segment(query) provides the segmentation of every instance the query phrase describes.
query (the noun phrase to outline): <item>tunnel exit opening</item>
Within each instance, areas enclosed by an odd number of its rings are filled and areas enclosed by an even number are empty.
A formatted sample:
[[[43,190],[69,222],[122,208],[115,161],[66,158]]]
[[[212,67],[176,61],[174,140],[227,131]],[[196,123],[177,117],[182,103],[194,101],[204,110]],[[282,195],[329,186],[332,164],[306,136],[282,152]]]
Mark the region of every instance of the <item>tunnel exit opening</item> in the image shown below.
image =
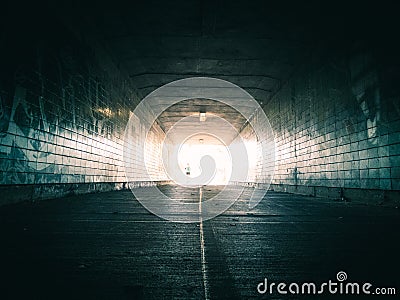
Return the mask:
[[[226,185],[228,184],[232,169],[232,162],[231,157],[226,145],[218,138],[209,134],[198,134],[188,138],[179,148],[178,153],[178,164],[177,168],[172,168],[169,172],[184,172],[188,179],[199,178],[205,173],[208,173],[212,177],[203,179],[207,185]],[[202,160],[206,156],[210,156],[213,160],[215,164],[215,169],[211,170],[213,166],[212,162],[208,165],[204,159]],[[205,170],[205,168],[209,168],[210,170]]]

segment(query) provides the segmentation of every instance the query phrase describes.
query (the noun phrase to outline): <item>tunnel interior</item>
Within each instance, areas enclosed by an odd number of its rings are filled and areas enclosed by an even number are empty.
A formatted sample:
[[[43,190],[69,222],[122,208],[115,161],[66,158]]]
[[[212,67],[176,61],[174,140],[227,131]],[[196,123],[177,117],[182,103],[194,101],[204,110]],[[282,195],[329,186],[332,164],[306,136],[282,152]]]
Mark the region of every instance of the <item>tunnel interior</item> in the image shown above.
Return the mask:
[[[398,183],[399,134],[398,47],[390,38],[397,24],[388,7],[326,5],[325,9],[317,3],[292,4],[288,10],[284,4],[256,2],[244,5],[222,1],[217,3],[177,1],[167,4],[160,1],[133,4],[98,2],[61,2],[57,5],[43,0],[38,4],[24,3],[23,9],[12,3],[6,5],[2,15],[1,127],[2,187],[9,202],[57,197],[73,192],[120,189],[126,186],[124,164],[121,158],[125,127],[135,108],[145,97],[166,84],[191,77],[209,77],[228,81],[240,87],[255,99],[266,115],[275,136],[276,156],[271,188],[279,191],[364,201],[366,192],[374,194],[371,201],[394,201]],[[155,154],[163,136],[181,118],[200,113],[206,114],[205,131],[212,132],[208,127],[214,115],[226,120],[247,140],[257,139],[245,125],[249,121],[257,122],[257,114],[247,119],[209,99],[192,99],[163,111],[148,136],[140,126],[134,129],[136,135],[147,135],[149,171],[139,162],[136,169],[138,185],[168,180],[160,174],[164,167]],[[248,182],[259,183],[256,170]],[[257,157],[254,164],[263,165],[262,158]],[[378,22],[369,22],[376,15],[381,16]],[[153,174],[150,179],[142,175],[148,171]],[[17,13],[19,22],[13,22]]]
[[[358,281],[374,280],[375,286],[399,287],[398,235],[400,194],[400,46],[397,40],[399,24],[397,2],[294,1],[162,0],[132,1],[47,1],[6,1],[0,7],[0,233],[5,238],[0,250],[2,260],[0,298],[77,299],[245,299],[261,297],[256,285],[264,278],[300,282],[308,279],[318,282],[344,271]],[[275,291],[273,299],[287,299]]]
[[[240,134],[241,130],[246,124],[246,117],[231,106],[219,101],[207,99],[187,99],[172,105],[158,116],[157,120],[166,135],[163,141],[168,140],[166,150],[169,155],[165,159],[164,164],[167,168],[167,174],[171,174],[170,178],[176,178],[177,173],[189,166],[191,172],[190,176],[194,177],[198,176],[202,173],[201,158],[205,155],[210,155],[216,164],[214,178],[206,184],[211,185],[227,185],[231,176],[232,168],[232,158],[228,148]],[[254,145],[252,149],[248,149],[247,157],[251,157],[255,160],[257,154]],[[176,152],[178,163],[173,159],[172,154]],[[249,148],[251,139],[247,137],[246,144]],[[253,161],[253,165],[248,169],[254,171],[256,167]],[[251,181],[249,176],[245,181]]]

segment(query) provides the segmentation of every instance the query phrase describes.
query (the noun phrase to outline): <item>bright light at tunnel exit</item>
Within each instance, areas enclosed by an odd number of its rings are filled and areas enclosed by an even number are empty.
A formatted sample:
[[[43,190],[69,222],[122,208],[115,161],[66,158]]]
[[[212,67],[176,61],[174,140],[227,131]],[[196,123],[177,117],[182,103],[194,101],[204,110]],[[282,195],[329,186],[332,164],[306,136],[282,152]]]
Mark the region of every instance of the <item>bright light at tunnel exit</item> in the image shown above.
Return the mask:
[[[181,145],[173,145],[169,144],[167,147],[172,151],[177,151],[178,155],[178,165],[170,163],[164,166],[167,173],[171,178],[179,178],[179,173],[183,173],[189,178],[194,178],[200,176],[202,172],[201,163],[200,165],[201,158],[207,155],[212,157],[216,163],[216,170],[213,179],[206,185],[228,185],[231,177],[232,169],[232,157],[229,151],[232,151],[231,147],[235,148],[236,141],[227,146],[218,139],[212,136],[196,135],[188,139]],[[253,140],[243,140],[247,154],[246,156],[249,166],[247,177],[247,182],[253,182],[256,180],[257,166],[257,160],[260,156],[259,149],[257,142]],[[188,165],[190,169],[190,175],[186,174]],[[179,184],[190,185],[186,182],[176,182]]]
[[[212,157],[216,164],[216,169],[214,177],[207,185],[226,185],[228,184],[232,169],[232,160],[229,152],[226,146],[216,138],[209,137],[205,139],[192,138],[186,141],[180,148],[178,154],[178,165],[175,169],[169,170],[172,172],[185,172],[188,165],[190,168],[190,175],[185,175],[192,178],[199,176],[202,172],[200,161],[203,156],[208,155]]]

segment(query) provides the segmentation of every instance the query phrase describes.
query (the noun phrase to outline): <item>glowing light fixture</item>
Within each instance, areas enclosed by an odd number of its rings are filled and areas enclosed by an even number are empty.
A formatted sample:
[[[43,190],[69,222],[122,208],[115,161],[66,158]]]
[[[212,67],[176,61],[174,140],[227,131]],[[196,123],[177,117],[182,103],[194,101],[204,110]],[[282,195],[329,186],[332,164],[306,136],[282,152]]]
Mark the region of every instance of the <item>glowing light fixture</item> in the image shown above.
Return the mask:
[[[106,117],[110,117],[113,116],[113,113],[111,109],[109,108],[97,108],[97,112],[98,112],[104,116]]]

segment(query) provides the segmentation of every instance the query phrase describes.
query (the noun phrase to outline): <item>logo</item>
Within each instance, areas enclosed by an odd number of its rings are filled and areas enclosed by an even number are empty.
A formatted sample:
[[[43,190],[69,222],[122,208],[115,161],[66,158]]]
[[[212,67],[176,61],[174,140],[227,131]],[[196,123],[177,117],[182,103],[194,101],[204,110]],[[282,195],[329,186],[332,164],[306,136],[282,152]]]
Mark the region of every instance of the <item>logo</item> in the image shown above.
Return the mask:
[[[272,294],[276,293],[281,294],[298,294],[302,295],[309,294],[334,294],[347,295],[345,294],[357,295],[361,294],[368,295],[396,295],[396,288],[392,287],[375,287],[370,283],[346,282],[347,278],[347,274],[343,271],[339,271],[336,275],[337,282],[332,280],[318,284],[313,282],[308,282],[300,283],[294,282],[290,283],[282,282],[277,283],[275,282],[269,282],[266,277],[263,282],[260,282],[257,286],[257,292],[260,294]]]

